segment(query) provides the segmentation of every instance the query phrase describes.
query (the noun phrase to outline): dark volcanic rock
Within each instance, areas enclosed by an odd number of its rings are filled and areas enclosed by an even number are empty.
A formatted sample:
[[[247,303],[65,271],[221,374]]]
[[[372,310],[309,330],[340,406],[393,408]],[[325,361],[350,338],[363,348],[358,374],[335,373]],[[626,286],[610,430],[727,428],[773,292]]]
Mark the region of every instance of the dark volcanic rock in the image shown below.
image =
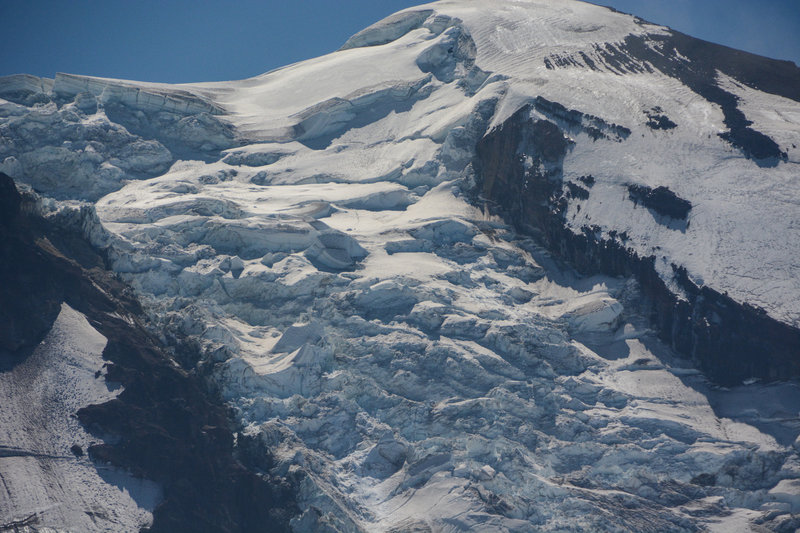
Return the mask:
[[[623,235],[603,236],[599,228],[584,227],[582,233],[576,234],[565,225],[566,199],[561,193],[563,184],[559,161],[549,160],[548,171],[543,173],[535,163],[526,171],[525,154],[541,162],[543,152],[552,156],[551,147],[529,143],[535,125],[529,117],[529,109],[524,107],[478,142],[474,163],[481,197],[489,201],[491,207],[521,230],[538,237],[549,250],[584,274],[602,273],[615,276],[633,276],[638,282],[651,311],[651,320],[661,339],[680,353],[690,357],[713,379],[724,384],[737,384],[748,378],[780,379],[800,375],[800,330],[770,318],[762,310],[734,301],[726,295],[709,288],[696,286],[682,268],[674,267],[674,278],[686,295],[686,299],[679,298],[667,286],[655,269],[655,256],[642,257],[625,246]],[[684,216],[691,205],[669,192],[645,189],[641,194],[668,215]],[[550,132],[545,138],[557,138],[555,132]]]
[[[654,130],[668,130],[676,128],[677,124],[670,120],[666,115],[662,114],[663,110],[659,107],[656,107],[645,113],[648,118],[647,126]]]
[[[566,182],[567,191],[567,195],[569,198],[573,198],[585,200],[589,198],[590,194],[588,190],[576,184],[571,182]]]
[[[561,161],[566,153],[569,144],[562,131],[554,123],[544,120],[536,120],[531,127],[531,146],[536,154],[543,162],[552,163]]]
[[[532,104],[535,109],[559,124],[563,128],[572,131],[583,131],[595,140],[602,138],[620,141],[628,138],[631,133],[630,129],[607,121],[599,117],[568,108],[557,102],[553,102],[538,95]]]
[[[113,464],[141,477],[158,482],[163,488],[164,499],[155,510],[151,532],[222,532],[289,531],[289,521],[296,512],[293,486],[287,481],[244,466],[238,459],[229,411],[209,395],[200,379],[177,366],[162,345],[145,329],[142,311],[131,290],[102,266],[105,260],[69,227],[57,227],[37,217],[22,215],[0,225],[0,278],[0,353],[7,364],[20,361],[50,329],[63,301],[83,314],[108,341],[102,357],[108,361],[108,379],[124,386],[122,394],[107,403],[85,407],[77,416],[88,429],[112,444],[93,445],[87,452],[92,460]],[[3,205],[19,205],[19,197],[8,187],[6,177],[0,176]],[[270,463],[267,450],[261,450],[261,465]],[[85,452],[78,446],[71,450],[77,457]]]
[[[26,234],[25,227],[19,223],[21,198],[11,178],[0,172],[0,281],[0,368],[17,363],[28,354],[43,338],[50,329],[60,310],[64,289],[64,280],[60,272],[53,272],[51,261],[58,257],[46,237],[34,241],[33,235]]]
[[[636,204],[641,204],[661,215],[670,217],[676,219],[685,220],[692,207],[690,202],[679,197],[666,187],[660,186],[654,189],[647,186],[628,184],[629,198]]]
[[[16,218],[19,213],[21,200],[20,195],[15,186],[13,179],[0,171],[0,225],[7,226],[11,224]]]
[[[740,150],[746,157],[756,159],[762,166],[774,166],[787,159],[787,155],[774,140],[765,134],[750,127],[752,123],[738,107],[738,97],[718,85],[717,70],[752,88],[800,101],[800,68],[788,61],[778,61],[697,39],[673,30],[668,34],[628,35],[622,45],[597,49],[607,64],[617,66],[621,72],[638,72],[637,68],[626,69],[626,65],[646,65],[680,81],[705,99],[720,106],[728,131],[719,135]]]

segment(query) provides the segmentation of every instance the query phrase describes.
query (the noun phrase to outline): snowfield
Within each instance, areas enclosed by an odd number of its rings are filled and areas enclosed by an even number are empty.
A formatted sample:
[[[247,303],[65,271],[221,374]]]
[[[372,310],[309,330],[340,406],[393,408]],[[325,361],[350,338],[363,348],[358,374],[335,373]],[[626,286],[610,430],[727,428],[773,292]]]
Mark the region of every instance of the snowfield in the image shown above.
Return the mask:
[[[472,200],[474,147],[482,136],[539,96],[618,128],[598,139],[576,128],[564,164],[565,182],[594,177],[589,196],[569,204],[568,226],[578,233],[584,224],[627,235],[628,245],[643,255],[657,254],[659,273],[671,284],[671,263],[685,267],[691,280],[760,308],[785,324],[800,326],[800,207],[795,185],[800,165],[800,102],[756,90],[719,75],[752,125],[775,140],[787,156],[773,166],[748,157],[717,135],[726,130],[722,109],[675,79],[641,65],[623,73],[604,53],[631,36],[667,34],[668,29],[574,0],[482,2],[445,0],[398,13],[355,35],[339,51],[243,81],[172,86],[58,74],[54,81],[19,76],[0,79],[0,169],[42,194],[44,210],[90,207],[83,226],[95,245],[106,248],[114,271],[135,288],[164,337],[189,336],[203,348],[198,368],[208,372],[246,429],[274,451],[277,471],[303,477],[296,531],[733,531],[759,524],[780,531],[800,527],[800,393],[797,382],[718,388],[660,343],[648,326],[635,280],[599,276],[580,278]],[[664,186],[692,204],[686,223],[666,220],[629,199],[629,185]],[[667,117],[677,127],[654,130],[647,113]],[[534,106],[531,118],[549,118]]]
[[[0,492],[0,528],[15,530],[11,525],[16,522],[20,531],[28,531],[24,526],[46,531],[133,531],[152,523],[152,512],[160,499],[160,488],[155,484],[109,466],[94,464],[86,455],[89,445],[98,443],[81,425],[74,415],[82,407],[111,400],[121,392],[120,387],[105,380],[104,362],[101,356],[107,340],[90,325],[82,314],[64,304],[50,332],[26,361],[0,374],[0,396],[5,399],[0,406],[0,473],[3,483]]]

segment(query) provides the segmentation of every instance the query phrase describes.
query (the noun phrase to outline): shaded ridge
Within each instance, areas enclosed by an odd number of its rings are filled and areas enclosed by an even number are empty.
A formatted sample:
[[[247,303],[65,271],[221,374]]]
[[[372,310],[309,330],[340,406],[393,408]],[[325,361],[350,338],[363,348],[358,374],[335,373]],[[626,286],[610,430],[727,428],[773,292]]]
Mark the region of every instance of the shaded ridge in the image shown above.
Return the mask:
[[[3,319],[0,334],[0,356],[7,366],[22,361],[50,329],[62,301],[85,315],[94,328],[109,340],[102,356],[108,363],[108,379],[123,385],[124,391],[116,398],[104,404],[88,406],[77,413],[80,420],[92,433],[103,436],[110,444],[93,445],[88,452],[93,461],[108,463],[162,484],[164,499],[154,511],[154,522],[148,532],[216,532],[289,531],[288,521],[296,512],[293,486],[286,480],[249,470],[243,463],[264,465],[270,462],[267,452],[248,442],[245,451],[235,446],[234,434],[228,411],[211,398],[198,378],[177,367],[164,348],[143,326],[141,309],[130,288],[104,268],[105,259],[86,242],[76,230],[30,214],[30,201],[20,197],[11,178],[0,172],[0,250],[5,260],[1,262],[0,310]]]
[[[787,160],[787,154],[773,139],[751,127],[752,123],[738,107],[738,97],[720,86],[716,74],[720,72],[751,88],[800,102],[800,69],[791,62],[771,59],[698,39],[673,30],[669,35],[648,34],[641,36],[628,35],[620,50],[599,50],[608,63],[619,64],[631,56],[644,61],[663,73],[680,81],[707,100],[720,106],[728,131],[720,134],[722,138],[741,151],[746,157],[754,159],[762,166],[776,166],[778,162]]]
[[[601,273],[614,276],[633,276],[639,283],[650,310],[650,318],[661,339],[681,354],[691,357],[713,380],[726,385],[737,384],[748,378],[781,379],[800,375],[800,330],[770,318],[763,310],[736,302],[727,296],[707,287],[699,287],[692,282],[683,268],[673,265],[674,281],[684,293],[684,299],[677,296],[660,277],[655,267],[655,256],[641,257],[614,236],[605,239],[598,227],[584,227],[579,235],[567,228],[565,216],[568,199],[563,193],[563,173],[561,165],[568,146],[563,133],[554,123],[531,120],[528,106],[524,107],[478,142],[474,164],[480,195],[489,202],[489,207],[503,216],[522,231],[536,236],[556,255],[584,274]],[[532,158],[533,164],[525,164],[525,157]]]

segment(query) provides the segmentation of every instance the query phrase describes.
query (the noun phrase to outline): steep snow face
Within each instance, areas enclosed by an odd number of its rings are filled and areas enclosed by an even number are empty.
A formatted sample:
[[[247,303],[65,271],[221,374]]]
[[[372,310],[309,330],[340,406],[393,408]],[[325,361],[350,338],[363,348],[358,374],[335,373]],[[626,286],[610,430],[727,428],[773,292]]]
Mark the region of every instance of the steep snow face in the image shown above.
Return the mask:
[[[790,528],[798,509],[797,410],[799,390],[796,383],[717,390],[657,341],[640,315],[636,282],[600,277],[585,279],[561,272],[545,251],[469,201],[474,150],[481,136],[530,103],[532,119],[551,122],[567,132],[563,179],[577,187],[565,220],[576,232],[589,223],[605,234],[624,234],[636,252],[659,255],[660,273],[671,282],[670,262],[686,267],[692,279],[767,310],[771,316],[797,326],[799,315],[797,198],[788,187],[798,170],[800,103],[760,92],[720,72],[719,84],[739,99],[731,111],[628,51],[631,36],[659,50],[667,30],[597,6],[561,0],[545,2],[441,2],[403,11],[359,33],[334,53],[242,81],[171,86],[58,75],[54,84],[18,77],[0,82],[0,169],[58,199],[91,200],[98,215],[87,227],[96,244],[106,247],[114,269],[135,287],[166,336],[189,335],[204,349],[198,366],[209,371],[246,428],[277,453],[276,471],[304,478],[295,530],[628,530],[687,531],[753,523]],[[753,158],[723,137],[736,108],[787,152],[775,161]],[[685,220],[674,220],[631,200],[631,191],[665,187],[692,206]],[[731,404],[755,406],[750,410],[727,410]]]
[[[152,482],[139,479],[110,467],[96,467],[85,454],[90,444],[98,443],[78,422],[75,414],[80,408],[114,399],[121,391],[105,380],[104,362],[101,356],[107,340],[91,327],[83,315],[64,304],[51,330],[31,356],[22,363],[0,374],[0,471],[3,488],[0,492],[0,525],[13,529],[11,525],[50,528],[55,531],[132,531],[151,524],[153,511],[160,498],[160,488]]]

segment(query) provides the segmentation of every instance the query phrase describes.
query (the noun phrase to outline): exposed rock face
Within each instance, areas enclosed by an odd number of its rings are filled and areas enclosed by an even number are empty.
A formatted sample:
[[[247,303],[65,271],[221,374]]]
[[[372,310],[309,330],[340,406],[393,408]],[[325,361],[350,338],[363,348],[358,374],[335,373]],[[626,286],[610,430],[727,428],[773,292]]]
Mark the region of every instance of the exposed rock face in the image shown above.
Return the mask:
[[[36,346],[50,328],[60,309],[64,285],[60,275],[52,275],[45,261],[51,244],[45,240],[29,246],[21,244],[19,217],[21,199],[12,179],[0,172],[0,252],[0,256],[4,258],[0,263],[0,277],[3,281],[0,287],[0,349],[5,365],[14,363]]]
[[[568,199],[562,192],[561,164],[568,146],[561,131],[553,123],[531,120],[528,108],[523,108],[481,140],[476,148],[475,167],[482,196],[492,202],[492,206],[521,229],[538,236],[549,249],[581,272],[636,277],[651,310],[651,319],[663,340],[679,352],[692,357],[709,376],[723,384],[736,384],[750,377],[777,379],[800,375],[800,330],[772,319],[759,309],[735,302],[727,296],[707,287],[699,287],[689,279],[685,270],[673,265],[674,284],[682,294],[669,287],[655,269],[655,256],[643,257],[625,246],[623,237],[604,238],[597,228],[584,226],[579,234],[566,227],[564,216]],[[663,215],[684,219],[692,205],[667,191],[636,189],[630,194]]]
[[[4,173],[0,172],[0,222],[3,228],[10,226],[19,214],[21,199],[12,179]]]
[[[754,158],[766,166],[776,166],[779,160],[787,160],[787,155],[774,140],[767,135],[750,127],[752,123],[738,107],[738,98],[717,83],[717,71],[733,77],[747,86],[795,100],[800,99],[800,71],[792,62],[774,60],[693,38],[680,32],[672,31],[667,35],[628,36],[622,46],[600,50],[606,61],[617,66],[621,72],[629,72],[632,58],[643,62],[649,70],[656,69],[667,75],[678,79],[698,94],[720,106],[723,112],[725,124],[730,130],[719,135],[741,151],[749,158]],[[669,130],[671,121],[655,117],[655,125]]]
[[[0,256],[10,259],[0,262],[0,325],[0,369],[17,364],[37,345],[54,321],[62,302],[86,315],[95,329],[109,340],[102,356],[107,360],[108,380],[119,383],[125,390],[107,403],[84,408],[76,414],[84,425],[113,444],[92,445],[87,452],[94,461],[123,468],[138,477],[154,480],[163,486],[164,499],[156,509],[151,532],[200,531],[286,531],[294,509],[293,490],[287,481],[249,471],[238,459],[246,461],[251,454],[236,451],[229,413],[209,396],[199,378],[180,370],[160,343],[145,328],[141,310],[130,289],[104,268],[104,260],[86,243],[75,228],[61,226],[24,212],[19,214],[20,204],[28,208],[9,177],[0,173],[0,203],[4,217],[0,223]],[[71,451],[78,458],[87,451],[80,448]],[[263,449],[258,452],[262,466],[267,456]]]
[[[690,202],[679,197],[673,192],[666,187],[661,186],[654,189],[649,187],[638,185],[628,185],[629,197],[635,203],[642,203],[643,205],[661,215],[676,219],[685,220],[692,206]]]
[[[645,114],[648,118],[647,126],[652,129],[657,130],[670,130],[676,128],[677,124],[670,120],[668,116],[662,114],[663,111],[658,105],[650,110],[645,112]]]

